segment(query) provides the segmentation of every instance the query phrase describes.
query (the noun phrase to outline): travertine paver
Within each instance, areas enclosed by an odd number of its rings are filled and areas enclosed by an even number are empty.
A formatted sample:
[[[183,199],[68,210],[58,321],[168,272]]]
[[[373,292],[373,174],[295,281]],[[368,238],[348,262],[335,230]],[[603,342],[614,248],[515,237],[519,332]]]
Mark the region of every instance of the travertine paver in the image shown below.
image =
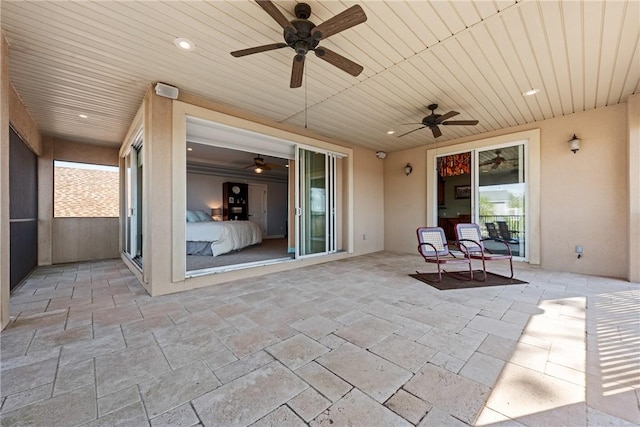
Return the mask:
[[[250,425],[253,427],[304,427],[308,425],[289,408],[284,405],[252,424]]]
[[[176,407],[220,386],[220,383],[203,361],[199,361],[182,367],[140,383],[140,391],[149,417],[152,418],[168,410]]]
[[[311,362],[301,367],[294,372],[333,403],[342,397],[353,388],[353,386],[322,366],[314,362]]]
[[[316,427],[343,426],[355,424],[350,420],[357,420],[358,425],[369,426],[409,427],[413,425],[385,407],[380,405],[373,399],[356,389],[354,389],[311,422],[309,426]]]
[[[270,426],[341,425],[571,425],[639,425],[637,353],[640,285],[613,279],[550,272],[516,263],[516,276],[531,284],[439,291],[408,276],[411,271],[429,269],[419,256],[383,252],[152,298],[119,259],[40,267],[11,295],[11,322],[0,336],[0,422],[3,426],[44,425],[243,425]]]
[[[273,356],[290,369],[294,370],[306,364],[329,351],[328,348],[309,338],[302,334],[299,334],[266,348],[266,351]]]
[[[489,394],[490,388],[455,374],[442,368],[429,363],[408,382],[403,388],[412,394],[424,400],[432,403],[437,407],[443,409],[448,413],[469,424],[473,422]]]
[[[312,316],[290,324],[292,327],[314,339],[319,339],[333,332],[342,326],[341,324],[322,316]]]
[[[194,426],[198,424],[199,420],[194,410],[191,405],[188,403],[170,410],[155,418],[151,418],[151,426],[154,427]]]
[[[416,372],[429,361],[429,359],[435,355],[437,351],[425,345],[420,344],[408,339],[403,338],[397,335],[391,335],[390,337],[370,348],[370,351],[412,372]]]
[[[305,390],[309,386],[278,362],[274,362],[269,365],[263,367],[193,400],[193,405],[200,419],[207,425],[222,425],[227,426],[248,425],[256,421]]]
[[[98,396],[101,397],[112,392],[146,380],[170,371],[170,367],[158,346],[149,345],[143,347],[133,348],[129,348],[95,358],[97,383],[96,385]]]
[[[331,405],[332,402],[327,399],[315,390],[312,388],[308,388],[288,402],[288,405],[304,420],[308,422],[315,418],[319,414]]]
[[[39,401],[35,403],[6,413],[2,413],[2,426],[21,426],[27,423],[37,426],[54,425],[77,425],[94,420],[96,412],[96,395],[94,386],[90,386],[79,389],[44,400]]]
[[[395,324],[386,320],[372,316],[367,316],[350,324],[342,328],[335,332],[336,335],[362,348],[369,348],[383,340],[397,330],[400,329],[400,325]]]
[[[350,343],[346,343],[331,352],[319,358],[317,362],[358,388],[381,403],[385,401],[412,376],[410,372],[367,351]]]
[[[385,406],[409,421],[416,425],[433,406],[429,403],[416,397],[402,389],[401,389],[385,403]]]

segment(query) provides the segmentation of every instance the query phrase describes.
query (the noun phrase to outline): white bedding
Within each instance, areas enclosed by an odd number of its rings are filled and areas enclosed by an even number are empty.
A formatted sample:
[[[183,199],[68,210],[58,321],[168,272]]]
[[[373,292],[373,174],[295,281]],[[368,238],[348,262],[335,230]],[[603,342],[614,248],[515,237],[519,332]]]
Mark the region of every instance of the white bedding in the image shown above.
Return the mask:
[[[201,241],[212,242],[211,245],[213,256],[217,256],[234,250],[238,250],[251,245],[261,243],[262,239],[262,231],[258,225],[250,221],[211,221],[207,222],[186,222],[186,241]]]

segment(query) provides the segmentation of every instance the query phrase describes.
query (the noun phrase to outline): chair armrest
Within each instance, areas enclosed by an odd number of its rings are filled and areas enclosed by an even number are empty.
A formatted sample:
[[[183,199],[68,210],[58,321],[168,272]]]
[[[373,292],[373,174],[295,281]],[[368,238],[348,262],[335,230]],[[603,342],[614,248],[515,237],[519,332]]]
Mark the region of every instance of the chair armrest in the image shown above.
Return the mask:
[[[418,249],[419,253],[424,257],[422,258],[431,257],[428,255],[423,254],[422,250],[421,249],[423,245],[427,245],[434,249],[435,256],[436,260],[440,260],[439,259],[438,249],[432,244],[427,242],[423,242],[418,245]]]
[[[456,244],[461,250],[465,256],[465,257],[472,252],[463,242],[470,242],[479,247],[480,247],[479,243],[471,239],[461,239],[455,242]]]

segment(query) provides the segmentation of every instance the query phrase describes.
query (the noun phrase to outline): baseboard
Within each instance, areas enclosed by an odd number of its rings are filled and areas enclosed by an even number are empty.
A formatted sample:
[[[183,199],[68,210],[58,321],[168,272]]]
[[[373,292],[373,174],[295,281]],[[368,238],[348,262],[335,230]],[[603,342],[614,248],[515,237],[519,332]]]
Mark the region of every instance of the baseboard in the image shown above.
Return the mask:
[[[279,239],[287,237],[283,234],[279,234],[281,235],[269,235],[262,238],[264,239]]]

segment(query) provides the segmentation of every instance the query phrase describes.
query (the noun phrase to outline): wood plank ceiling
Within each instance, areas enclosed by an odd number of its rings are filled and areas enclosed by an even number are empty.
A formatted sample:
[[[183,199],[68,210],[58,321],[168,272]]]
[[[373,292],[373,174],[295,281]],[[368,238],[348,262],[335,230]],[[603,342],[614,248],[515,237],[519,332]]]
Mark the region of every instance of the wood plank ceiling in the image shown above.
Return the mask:
[[[418,122],[428,113],[427,104],[439,103],[439,114],[452,110],[460,112],[455,120],[479,119],[478,126],[442,127],[442,141],[620,103],[640,89],[640,1],[528,1],[499,0],[415,1],[359,1],[368,18],[367,22],[323,40],[320,44],[364,66],[364,71],[356,78],[308,54],[302,88],[288,88],[293,52],[287,48],[234,59],[228,52],[282,41],[282,28],[253,1],[1,1],[1,28],[10,45],[10,79],[44,134],[91,143],[119,146],[148,86],[159,81],[174,85],[184,91],[268,117],[272,120],[308,128],[320,134],[376,150],[395,151],[435,142],[428,128],[399,138],[395,137],[418,126],[402,124]],[[343,1],[308,1],[313,11],[310,20],[319,24],[357,2]],[[184,37],[196,43],[195,51],[181,51],[172,44],[175,37]],[[274,1],[288,19],[293,19],[294,0]],[[532,88],[541,89],[537,96],[523,97],[522,92]]]

